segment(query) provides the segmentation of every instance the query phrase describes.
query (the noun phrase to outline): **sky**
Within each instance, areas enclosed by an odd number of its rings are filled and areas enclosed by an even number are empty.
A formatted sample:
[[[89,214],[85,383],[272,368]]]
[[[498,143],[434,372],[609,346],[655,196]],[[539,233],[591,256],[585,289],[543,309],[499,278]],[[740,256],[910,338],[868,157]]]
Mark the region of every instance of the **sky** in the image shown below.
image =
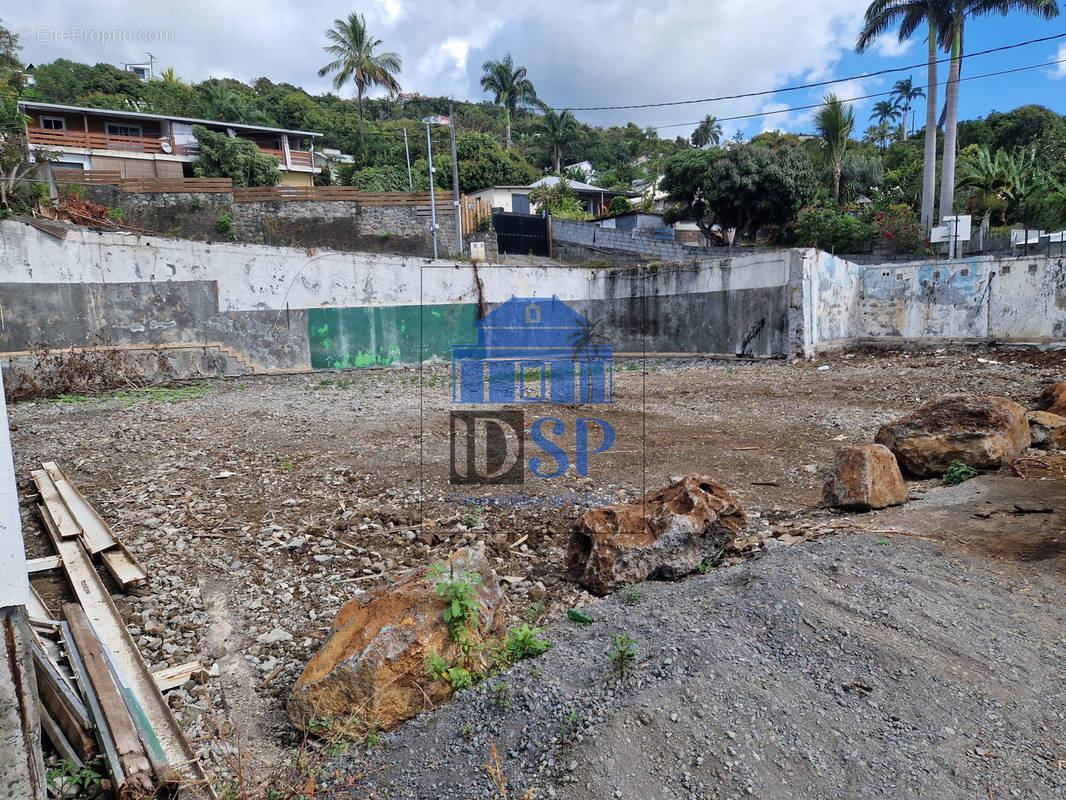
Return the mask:
[[[926,45],[921,35],[900,46],[894,34],[879,41],[863,56],[853,51],[866,3],[859,0],[703,0],[583,0],[432,0],[257,0],[253,3],[186,0],[181,3],[135,3],[128,0],[93,0],[91,13],[85,0],[40,0],[4,10],[1,23],[20,37],[24,62],[41,64],[61,57],[89,63],[144,62],[151,51],[160,67],[172,67],[188,82],[228,76],[249,82],[261,76],[319,93],[331,90],[329,79],[317,77],[317,69],[327,62],[324,33],[334,20],[356,10],[365,15],[369,31],[403,59],[402,90],[474,101],[488,99],[479,86],[482,62],[509,54],[525,67],[542,101],[559,108],[657,103],[769,91],[760,97],[624,110],[575,110],[578,119],[591,124],[655,126],[662,137],[687,136],[707,113],[719,117],[726,138],[739,131],[745,138],[764,130],[811,132],[813,110],[784,111],[790,107],[817,104],[830,89],[846,100],[889,90],[896,80],[912,75],[916,84],[926,84]],[[960,87],[961,120],[1036,102],[1066,114],[1066,38],[967,59],[963,77],[1034,65],[1048,65],[1016,74],[968,81]],[[1066,32],[1066,17],[1049,22],[1015,12],[1007,17],[972,20],[965,31],[968,53]],[[843,78],[919,64],[915,69],[815,89],[781,92],[790,85]],[[854,102],[860,131],[867,125],[875,98]],[[918,101],[916,121],[921,127],[925,103]],[[350,86],[339,94],[354,97]]]

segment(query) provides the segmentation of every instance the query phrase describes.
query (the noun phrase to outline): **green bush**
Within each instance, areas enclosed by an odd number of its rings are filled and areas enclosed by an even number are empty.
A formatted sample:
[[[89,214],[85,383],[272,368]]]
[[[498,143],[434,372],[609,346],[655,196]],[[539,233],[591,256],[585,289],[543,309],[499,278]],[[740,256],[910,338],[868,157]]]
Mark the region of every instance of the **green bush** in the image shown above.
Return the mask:
[[[221,234],[226,235],[230,233],[232,228],[232,219],[231,214],[227,212],[219,216],[216,223],[217,229]]]
[[[616,215],[626,213],[632,211],[633,208],[631,202],[626,198],[621,196],[617,196],[612,198],[608,206],[608,212],[612,215]]]
[[[887,243],[892,251],[899,254],[915,253],[924,245],[925,239],[923,227],[910,207],[904,204],[897,204],[886,207],[875,215],[875,223],[881,236]]]
[[[798,243],[802,246],[818,248],[833,253],[853,253],[866,250],[878,233],[876,226],[857,217],[831,208],[807,208],[800,213],[796,227]]]

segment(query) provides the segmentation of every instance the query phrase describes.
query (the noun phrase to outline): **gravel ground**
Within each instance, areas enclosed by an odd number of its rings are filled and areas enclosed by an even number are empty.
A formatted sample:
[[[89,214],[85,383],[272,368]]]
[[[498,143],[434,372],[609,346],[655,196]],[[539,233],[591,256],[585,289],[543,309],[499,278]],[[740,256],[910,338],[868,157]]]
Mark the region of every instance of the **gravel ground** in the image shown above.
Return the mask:
[[[167,696],[210,770],[227,773],[227,745],[216,736],[216,722],[260,764],[283,761],[299,738],[284,717],[284,704],[293,681],[324,640],[336,611],[359,591],[383,586],[405,571],[438,562],[462,545],[484,543],[505,585],[505,615],[516,622],[539,600],[554,614],[593,601],[562,570],[570,524],[581,509],[495,509],[470,517],[447,502],[449,368],[417,370],[399,369],[209,381],[171,394],[128,394],[118,398],[20,403],[10,409],[28,556],[48,555],[51,549],[38,524],[29,472],[43,460],[57,460],[149,571],[143,593],[115,597],[152,668],[202,657],[212,673],[205,687],[190,683]],[[619,442],[598,464],[594,483],[570,472],[553,482],[528,480],[524,490],[533,493],[596,490],[628,498],[688,473],[707,473],[734,491],[749,514],[749,534],[809,519],[833,452],[843,444],[869,442],[880,425],[941,394],[956,391],[1003,395],[1025,403],[1047,383],[1066,375],[1066,354],[1011,351],[842,354],[814,364],[677,362],[619,364],[610,419],[619,421]],[[42,574],[33,584],[53,604],[67,599],[62,580]],[[556,410],[572,431],[577,408]],[[652,653],[655,637],[642,636],[642,647]]]
[[[794,546],[779,545],[757,560],[674,584],[645,584],[638,604],[626,605],[616,596],[585,608],[596,622],[586,627],[562,619],[548,629],[554,646],[547,654],[517,666],[387,736],[385,749],[373,751],[369,765],[384,769],[372,787],[389,798],[494,797],[483,766],[492,742],[504,760],[511,798],[533,787],[538,798],[675,800],[681,798],[1052,798],[1066,794],[1066,709],[1062,669],[1066,653],[1066,613],[1061,602],[1061,581],[1038,564],[1006,568],[930,543],[854,532]],[[636,672],[624,681],[612,678],[606,657],[612,633],[628,631],[641,651]]]

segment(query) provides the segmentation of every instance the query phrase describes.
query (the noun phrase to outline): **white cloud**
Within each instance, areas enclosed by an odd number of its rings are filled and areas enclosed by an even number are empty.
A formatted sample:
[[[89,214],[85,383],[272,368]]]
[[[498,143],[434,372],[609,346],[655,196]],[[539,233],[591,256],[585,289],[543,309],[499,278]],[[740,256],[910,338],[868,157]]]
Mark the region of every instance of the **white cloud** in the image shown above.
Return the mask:
[[[1057,61],[1052,71],[1050,76],[1054,79],[1062,79],[1066,78],[1066,44],[1062,44],[1057,51],[1049,60],[1053,62]]]
[[[453,58],[458,69],[464,69],[466,66],[467,56],[469,52],[469,43],[465,41],[457,39],[449,39],[440,46]]]
[[[402,12],[402,6],[399,0],[378,0],[377,4],[384,12],[386,22],[392,23],[396,21]]]
[[[888,34],[880,37],[874,41],[873,46],[874,51],[879,55],[886,58],[894,58],[907,54],[915,44],[916,38],[911,38],[900,42],[896,34]]]

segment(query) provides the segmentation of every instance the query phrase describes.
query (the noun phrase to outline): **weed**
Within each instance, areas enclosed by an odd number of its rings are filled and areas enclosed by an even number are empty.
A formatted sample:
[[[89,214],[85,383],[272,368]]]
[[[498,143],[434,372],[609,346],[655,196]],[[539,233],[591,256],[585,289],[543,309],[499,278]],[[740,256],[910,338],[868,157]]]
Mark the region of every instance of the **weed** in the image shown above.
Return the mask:
[[[227,212],[220,215],[216,221],[216,225],[218,232],[224,235],[230,234],[232,230],[232,217],[230,213]]]
[[[485,518],[485,510],[479,507],[474,507],[473,509],[465,513],[461,520],[464,526],[468,528],[473,528],[478,526]]]
[[[570,742],[575,738],[581,727],[581,720],[579,712],[573,708],[564,719],[564,723],[559,732],[559,739],[563,742]]]
[[[700,574],[705,574],[711,571],[714,566],[714,562],[710,559],[705,559],[697,566],[697,572]]]
[[[66,796],[73,790],[88,791],[100,786],[102,779],[102,765],[100,756],[79,766],[75,761],[64,759],[57,762],[46,772],[46,779],[50,789],[54,789],[57,796],[62,797]],[[92,790],[88,794],[96,794]]]
[[[529,606],[525,612],[525,616],[530,625],[536,625],[546,617],[547,613],[547,608],[544,602],[540,601],[536,601]]]
[[[120,208],[114,208],[109,210],[108,217],[114,222],[121,222],[125,221],[125,212]]]
[[[473,686],[475,675],[468,670],[460,666],[455,666],[448,669],[446,674],[453,691],[458,692]]]
[[[632,584],[626,583],[622,588],[622,595],[623,603],[628,606],[636,605],[640,600],[642,596],[642,592]]]
[[[507,790],[507,779],[504,773],[501,759],[494,744],[490,744],[490,751],[488,763],[481,765],[486,771],[497,794],[493,798],[493,800],[511,800]],[[521,800],[534,800],[534,789],[529,789],[522,796]]]
[[[890,544],[890,540],[882,538],[883,539],[880,539],[876,540],[876,544],[884,546],[886,546]]]
[[[436,653],[431,653],[427,659],[426,664],[427,672],[432,680],[436,681],[447,677],[449,666],[440,654]]]
[[[382,733],[377,729],[376,725],[371,724],[370,729],[367,733],[364,740],[364,746],[368,752],[373,748],[381,744],[383,737]]]
[[[497,708],[501,710],[505,710],[511,706],[510,688],[507,683],[501,682],[493,686],[492,690],[493,701]]]
[[[165,235],[170,238],[181,238],[183,235],[183,227],[179,225],[171,227],[167,230]]]
[[[531,627],[526,623],[525,625],[511,629],[504,641],[504,648],[509,661],[513,663],[540,655],[548,650],[552,645],[547,641],[538,637],[544,632],[542,628]]]
[[[434,680],[445,680],[450,684],[453,692],[457,692],[470,687],[474,684],[476,678],[480,676],[461,666],[450,666],[438,653],[431,653],[426,662],[427,674]]]
[[[957,485],[979,475],[977,471],[960,460],[956,459],[950,462],[947,470],[942,477],[944,483],[950,485]]]
[[[611,635],[612,646],[607,655],[613,676],[622,680],[630,674],[635,666],[638,653],[635,643],[626,632]]]
[[[203,202],[201,198],[195,198],[190,201],[189,206],[189,211],[195,211],[200,210],[203,206]]]
[[[339,379],[335,380],[325,379],[315,384],[308,385],[308,389],[312,391],[334,388],[339,389],[346,389],[356,384],[355,380],[349,379]]]
[[[470,741],[473,739],[474,731],[473,723],[468,722],[460,727],[459,732],[460,737],[466,741]]]
[[[482,584],[478,574],[461,571],[457,573],[452,565],[439,562],[431,567],[427,580],[435,583],[438,596],[445,600],[446,606],[443,612],[443,618],[453,641],[464,645],[477,624],[478,616],[477,589]]]

